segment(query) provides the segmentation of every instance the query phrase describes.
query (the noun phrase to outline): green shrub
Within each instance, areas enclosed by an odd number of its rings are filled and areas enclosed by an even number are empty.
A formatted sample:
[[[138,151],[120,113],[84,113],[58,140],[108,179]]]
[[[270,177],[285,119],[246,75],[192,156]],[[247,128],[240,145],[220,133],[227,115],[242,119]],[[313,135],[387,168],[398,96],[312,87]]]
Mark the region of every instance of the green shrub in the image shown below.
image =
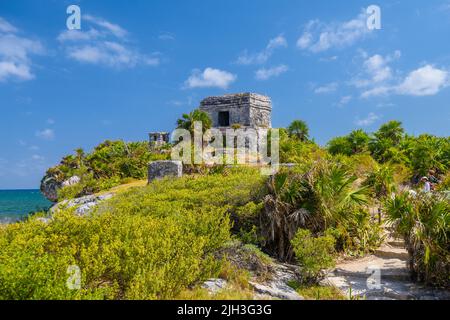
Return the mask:
[[[320,237],[314,238],[309,230],[299,229],[295,236],[291,241],[296,259],[300,266],[301,282],[307,284],[316,283],[324,277],[324,269],[326,269],[334,267],[335,263],[333,255],[334,251],[335,242],[334,238],[328,235]]]
[[[97,211],[86,217],[78,217],[68,210],[57,213],[47,225],[36,218],[0,228],[0,299],[174,299],[180,292],[209,278],[218,276],[222,261],[215,258],[215,253],[230,240],[231,223],[229,216],[231,212],[253,201],[263,182],[258,170],[239,172],[232,172],[227,176],[215,175],[195,178],[189,177],[173,180],[169,179],[157,181],[146,187],[134,189],[123,193],[99,206]],[[68,278],[67,267],[77,265],[81,271],[81,290],[71,290],[65,285]]]
[[[450,228],[450,201],[443,196],[435,194],[424,194],[412,197],[407,193],[402,193],[393,198],[386,199],[385,210],[388,217],[388,221],[393,225],[397,233],[405,239],[407,249],[410,255],[410,270],[417,279],[426,283],[442,286],[450,286],[450,250],[449,246]]]

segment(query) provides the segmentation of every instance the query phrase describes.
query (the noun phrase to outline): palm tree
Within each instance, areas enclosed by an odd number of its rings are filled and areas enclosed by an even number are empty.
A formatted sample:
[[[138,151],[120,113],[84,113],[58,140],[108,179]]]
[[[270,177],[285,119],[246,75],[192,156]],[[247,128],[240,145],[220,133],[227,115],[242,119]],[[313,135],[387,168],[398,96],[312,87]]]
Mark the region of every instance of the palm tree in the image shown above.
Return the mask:
[[[352,150],[352,154],[356,154],[365,152],[368,148],[368,145],[370,138],[369,136],[364,130],[360,129],[358,130],[352,131],[347,138],[351,146]]]
[[[82,148],[78,148],[75,150],[76,154],[76,159],[78,163],[78,167],[80,168],[84,166],[85,153],[83,149]]]
[[[309,130],[308,126],[305,121],[300,120],[296,120],[292,122],[288,128],[288,132],[291,137],[297,137],[300,141],[304,142],[308,141],[309,137]]]
[[[264,199],[264,208],[260,223],[260,227],[263,238],[267,241],[266,245],[281,261],[290,261],[294,255],[290,243],[299,228],[307,229],[317,234],[323,232],[328,228],[340,225],[345,228],[355,217],[352,213],[355,207],[362,206],[367,203],[367,187],[357,188],[353,185],[357,178],[340,166],[326,161],[319,161],[305,174],[289,173],[282,171],[269,179],[268,188],[269,193]]]
[[[383,124],[375,134],[374,134],[377,139],[380,140],[386,139],[392,142],[393,145],[396,146],[399,144],[404,137],[405,133],[401,122],[397,121],[390,121],[390,122]]]
[[[203,133],[212,127],[212,121],[208,113],[205,112],[198,109],[197,109],[187,114],[183,114],[181,118],[177,120],[177,128],[180,129],[185,129],[189,131],[192,135],[194,132],[194,123],[196,122],[200,122],[202,123],[202,127]]]

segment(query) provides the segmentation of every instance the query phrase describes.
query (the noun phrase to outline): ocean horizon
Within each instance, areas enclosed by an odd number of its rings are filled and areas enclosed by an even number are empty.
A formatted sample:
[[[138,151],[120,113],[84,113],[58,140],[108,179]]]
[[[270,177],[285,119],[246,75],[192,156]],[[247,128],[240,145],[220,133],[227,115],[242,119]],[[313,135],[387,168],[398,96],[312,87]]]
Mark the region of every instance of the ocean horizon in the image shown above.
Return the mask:
[[[39,189],[4,189],[0,191],[0,223],[8,223],[20,220],[36,212],[48,210],[53,204],[43,196]]]

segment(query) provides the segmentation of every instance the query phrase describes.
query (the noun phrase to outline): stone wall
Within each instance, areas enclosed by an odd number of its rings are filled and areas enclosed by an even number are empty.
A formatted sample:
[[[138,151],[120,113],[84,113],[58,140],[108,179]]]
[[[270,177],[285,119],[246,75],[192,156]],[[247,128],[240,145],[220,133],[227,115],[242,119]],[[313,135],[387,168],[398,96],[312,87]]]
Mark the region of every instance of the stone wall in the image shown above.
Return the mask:
[[[210,116],[213,122],[213,127],[220,127],[219,122],[219,112],[228,111],[230,114],[230,126],[234,124],[239,124],[244,127],[260,127],[271,128],[271,113],[272,107],[270,98],[262,95],[251,93],[240,93],[221,96],[217,96],[209,97],[201,101],[200,110],[207,112]]]

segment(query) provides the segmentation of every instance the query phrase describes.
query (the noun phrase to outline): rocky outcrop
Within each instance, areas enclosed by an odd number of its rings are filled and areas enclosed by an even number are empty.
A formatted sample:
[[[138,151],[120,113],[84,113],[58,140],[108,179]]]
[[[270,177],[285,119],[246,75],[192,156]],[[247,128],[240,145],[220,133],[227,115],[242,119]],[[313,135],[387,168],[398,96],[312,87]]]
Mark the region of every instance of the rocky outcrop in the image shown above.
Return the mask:
[[[57,180],[57,178],[51,175],[47,174],[41,181],[40,190],[43,195],[50,201],[53,202],[57,202],[58,198],[58,191],[61,187],[62,183]]]
[[[75,185],[81,182],[81,178],[77,176],[73,176],[63,182],[62,183],[62,187],[66,187]]]
[[[41,181],[40,190],[43,195],[51,202],[58,202],[58,190],[64,187],[71,186],[78,184],[81,180],[81,178],[77,176],[73,176],[68,179],[61,182],[56,176],[51,174],[47,173]]]
[[[113,197],[112,193],[97,196],[95,195],[86,196],[70,200],[65,200],[57,204],[50,209],[50,212],[53,213],[58,210],[71,208],[75,208],[75,213],[80,216],[86,215],[102,201],[108,200]]]
[[[283,264],[273,264],[274,273],[272,279],[265,282],[261,283],[254,281],[250,281],[250,285],[253,287],[255,294],[256,292],[255,298],[257,299],[272,298],[270,299],[293,300],[304,300],[293,288],[289,286],[289,282],[297,280],[298,278],[295,272],[296,267],[291,265]]]

